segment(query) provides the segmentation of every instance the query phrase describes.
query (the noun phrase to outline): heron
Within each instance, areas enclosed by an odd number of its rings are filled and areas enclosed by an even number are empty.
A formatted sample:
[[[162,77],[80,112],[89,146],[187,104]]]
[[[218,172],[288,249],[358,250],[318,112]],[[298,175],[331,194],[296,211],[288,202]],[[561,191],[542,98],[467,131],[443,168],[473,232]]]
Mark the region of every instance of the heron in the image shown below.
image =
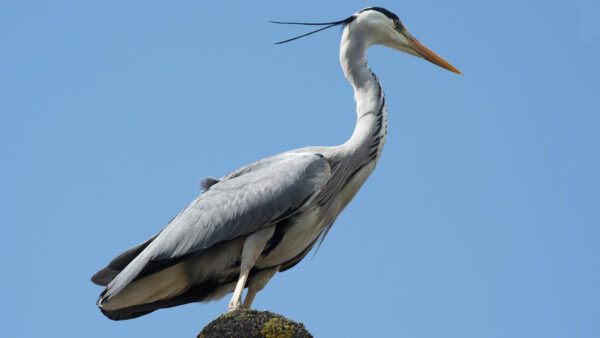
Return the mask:
[[[360,10],[344,20],[317,23],[273,21],[274,23],[321,26],[313,31],[278,43],[285,43],[336,26],[343,27],[339,57],[344,74],[353,87],[357,118],[354,132],[345,143],[335,146],[315,146],[292,150],[256,161],[218,179],[209,177],[201,181],[202,192],[155,236],[119,255],[91,278],[94,283],[105,287],[96,302],[104,315],[113,320],[136,318],[156,310],[190,303],[217,300],[233,292],[228,311],[251,307],[256,295],[276,273],[286,271],[300,262],[316,246],[320,246],[337,217],[352,199],[374,170],[381,155],[387,135],[387,113],[384,93],[378,79],[367,64],[367,50],[374,45],[381,45],[422,58],[459,75],[459,70],[426,47],[409,33],[396,14],[378,6]],[[246,295],[242,302],[243,292],[247,288]]]

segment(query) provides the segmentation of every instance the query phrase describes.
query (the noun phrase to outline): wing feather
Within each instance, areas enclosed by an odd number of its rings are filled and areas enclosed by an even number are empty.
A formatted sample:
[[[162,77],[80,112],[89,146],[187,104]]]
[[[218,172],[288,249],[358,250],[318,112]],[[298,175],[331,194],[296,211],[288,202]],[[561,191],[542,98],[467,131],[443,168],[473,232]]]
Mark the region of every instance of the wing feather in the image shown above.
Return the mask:
[[[301,210],[319,193],[331,176],[331,169],[327,160],[320,154],[309,152],[288,152],[258,161],[222,178],[194,200],[162,230],[156,238],[120,273],[111,281],[100,297],[99,302],[109,298],[119,292],[146,268],[154,262],[164,265],[166,260],[177,260],[188,255],[200,252],[220,242],[229,240],[252,233],[283,218],[289,217]]]

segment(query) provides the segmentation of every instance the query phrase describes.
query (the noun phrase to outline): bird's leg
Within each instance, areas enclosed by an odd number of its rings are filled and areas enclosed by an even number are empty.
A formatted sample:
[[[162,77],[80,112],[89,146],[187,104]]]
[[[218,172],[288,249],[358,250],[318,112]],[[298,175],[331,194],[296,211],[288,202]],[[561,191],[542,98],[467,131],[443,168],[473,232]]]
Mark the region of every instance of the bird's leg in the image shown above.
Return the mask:
[[[248,291],[243,303],[242,307],[246,309],[250,309],[252,303],[257,293],[262,290],[277,271],[279,270],[280,266],[277,266],[272,268],[263,270],[256,274],[248,284]]]
[[[240,275],[234,291],[234,293],[228,307],[230,312],[236,310],[242,306],[241,300],[243,291],[251,269],[252,269],[256,261],[264,249],[267,242],[272,236],[276,227],[271,225],[270,227],[262,229],[248,236],[245,240],[243,246],[241,258]]]

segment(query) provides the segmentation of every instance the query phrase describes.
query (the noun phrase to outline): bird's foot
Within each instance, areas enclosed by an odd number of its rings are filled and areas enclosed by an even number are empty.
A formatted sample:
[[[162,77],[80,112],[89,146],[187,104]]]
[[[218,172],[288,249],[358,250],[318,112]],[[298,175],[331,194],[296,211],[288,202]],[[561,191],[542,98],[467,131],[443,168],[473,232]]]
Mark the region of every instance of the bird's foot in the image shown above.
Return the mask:
[[[240,300],[234,301],[235,300],[230,301],[230,302],[228,306],[228,312],[231,312],[239,309],[242,308],[242,305]]]

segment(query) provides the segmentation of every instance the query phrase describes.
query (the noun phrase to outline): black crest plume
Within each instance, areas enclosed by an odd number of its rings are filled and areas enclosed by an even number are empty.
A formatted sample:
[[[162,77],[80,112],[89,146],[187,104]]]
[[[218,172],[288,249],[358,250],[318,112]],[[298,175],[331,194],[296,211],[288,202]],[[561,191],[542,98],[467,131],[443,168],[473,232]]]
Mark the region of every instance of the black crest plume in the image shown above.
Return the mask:
[[[290,22],[272,21],[269,22],[277,24],[300,25],[325,26],[325,27],[320,28],[302,35],[298,36],[282,41],[274,43],[277,45],[285,43],[307,36],[321,31],[338,25],[344,25],[350,23],[354,19],[354,15],[350,17],[339,21],[331,22],[318,23],[296,22]]]

